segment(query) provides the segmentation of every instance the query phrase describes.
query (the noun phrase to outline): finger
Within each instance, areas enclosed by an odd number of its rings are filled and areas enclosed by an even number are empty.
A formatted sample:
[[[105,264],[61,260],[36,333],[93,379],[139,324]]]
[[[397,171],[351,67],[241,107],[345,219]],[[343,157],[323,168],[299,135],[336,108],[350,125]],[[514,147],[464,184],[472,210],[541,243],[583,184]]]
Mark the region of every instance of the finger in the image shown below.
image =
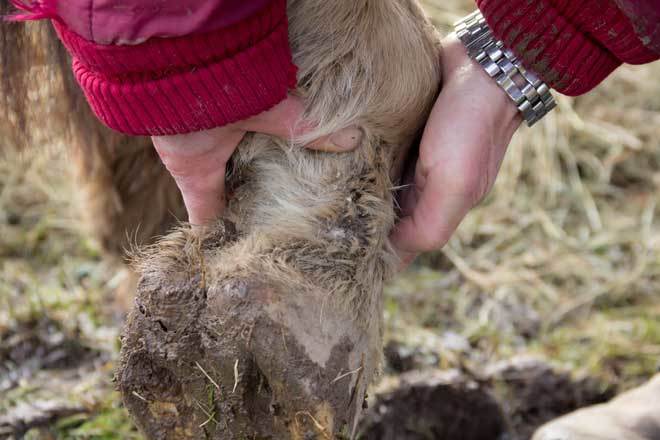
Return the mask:
[[[305,108],[301,99],[290,94],[285,100],[279,103],[270,109],[259,114],[239,122],[235,125],[246,131],[250,131],[267,134],[287,139],[296,138],[313,129],[313,124],[310,124],[303,120],[303,116]]]
[[[178,135],[160,136],[152,136],[152,141],[158,152],[169,156],[174,155],[178,157],[188,156],[193,157],[212,150],[219,150],[218,153],[224,152],[227,160],[231,156],[236,146],[234,144],[236,139],[240,139],[244,136],[245,132],[232,125]]]
[[[285,139],[296,140],[309,134],[317,128],[315,123],[303,119],[305,108],[303,101],[297,97],[290,95],[286,99],[267,111],[235,124],[242,130],[267,134]],[[315,140],[305,146],[311,149],[329,152],[343,152],[352,151],[360,145],[364,134],[357,126],[350,126],[332,134]]]
[[[175,179],[180,190],[188,213],[189,222],[194,225],[206,225],[211,223],[221,216],[225,206],[224,173],[224,166],[218,169],[217,173],[207,175],[203,178],[184,178],[180,177]]]
[[[403,200],[404,217],[396,227],[391,238],[396,248],[403,253],[425,252],[441,248],[449,239],[469,210],[476,205],[492,186],[508,144],[519,123],[517,108],[488,76],[468,58],[469,64],[447,81],[434,106],[422,138],[415,176],[415,189],[410,193],[412,200]],[[483,96],[491,96],[492,106],[483,107]]]
[[[462,220],[474,204],[474,198],[469,192],[470,190],[460,184],[454,184],[451,178],[444,178],[443,174],[438,172],[430,172],[424,189],[418,193],[418,198],[411,214],[401,219],[395,228],[391,237],[392,243],[404,260],[418,253],[439,249],[447,242]]]
[[[485,144],[481,134],[467,126],[464,118],[452,118],[450,102],[443,102],[447,97],[441,94],[425,129],[415,170],[413,186],[404,193],[401,202],[403,217],[396,226],[390,238],[401,256],[410,259],[409,255],[439,249],[445,244],[460,222],[475,202],[477,188],[484,158],[484,152],[480,146]]]
[[[153,143],[162,161],[174,179],[182,195],[189,217],[189,222],[196,225],[204,225],[212,222],[221,215],[225,205],[225,196],[224,191],[226,163],[245,133],[235,130],[223,130],[218,129],[210,133],[196,133],[189,135],[154,137]]]
[[[361,144],[363,137],[363,131],[355,126],[351,126],[338,131],[329,136],[325,136],[310,143],[304,146],[311,149],[327,152],[336,152],[338,153],[351,151],[355,149]]]

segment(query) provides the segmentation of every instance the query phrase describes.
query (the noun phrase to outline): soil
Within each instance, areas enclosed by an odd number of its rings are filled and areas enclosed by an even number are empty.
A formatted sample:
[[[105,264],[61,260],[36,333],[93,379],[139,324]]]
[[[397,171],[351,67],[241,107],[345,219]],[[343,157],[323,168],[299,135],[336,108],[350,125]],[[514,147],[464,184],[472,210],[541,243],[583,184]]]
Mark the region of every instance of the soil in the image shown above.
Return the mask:
[[[549,364],[538,359],[528,358],[516,358],[512,360],[491,365],[486,370],[486,377],[489,382],[488,386],[497,397],[510,423],[514,439],[525,440],[531,437],[535,430],[543,424],[562,415],[582,407],[606,402],[616,395],[616,387],[607,384],[588,376],[574,378],[567,372],[554,368]]]
[[[578,408],[607,401],[615,394],[615,388],[589,377],[573,379],[569,373],[556,369],[541,360],[529,358],[518,358],[488,366],[478,375],[457,370],[430,370],[405,372],[395,380],[394,388],[377,396],[362,420],[360,432],[364,439],[403,440],[528,440],[537,428],[546,422]],[[395,359],[398,367],[402,359],[398,355]]]
[[[367,412],[362,422],[361,437],[367,440],[429,440],[433,439],[454,440],[506,440],[509,431],[506,417],[501,407],[489,390],[456,371],[407,372],[401,378],[401,385],[393,391],[380,396]]]
[[[434,368],[439,356],[390,343],[387,347],[385,370],[394,374],[383,379],[382,383],[390,383],[389,388],[377,387],[360,424],[360,439],[425,440],[430,439],[455,440],[528,440],[537,427],[550,420],[580,407],[607,401],[615,394],[616,388],[587,376],[574,378],[567,372],[558,369],[539,359],[521,358],[486,366],[478,373]],[[77,333],[46,317],[19,322],[11,328],[0,332],[0,391],[5,392],[26,385],[56,389],[71,387],[83,377],[89,377],[96,364],[111,357],[110,353],[87,347]],[[49,426],[68,416],[89,412],[87,408],[79,403],[57,398],[57,392],[52,392],[51,397],[13,406],[0,416],[0,438],[19,438],[32,428]],[[149,370],[142,361],[143,369],[132,371],[143,373],[142,383],[147,376],[156,377],[163,385],[163,396],[180,394],[179,379],[172,378],[172,384],[163,382],[167,375]],[[251,402],[267,411],[283,411],[277,404],[273,405],[271,384],[263,383],[264,400]],[[246,358],[240,367],[243,382],[259,383],[259,368],[252,371]],[[215,376],[225,395],[230,393],[234,378],[234,370]],[[251,336],[274,344],[279,341],[268,339],[266,332],[273,327],[265,324],[264,331]],[[148,409],[167,415],[172,408],[164,404],[157,408],[152,405]],[[220,396],[215,396],[216,419],[221,419],[222,405]],[[206,383],[203,373],[195,371],[195,382]],[[296,351],[296,340],[287,338],[288,349]],[[211,371],[200,357],[205,371]],[[167,322],[168,327],[177,327],[175,323]],[[136,403],[142,399],[136,395]]]
[[[100,356],[100,352],[84,345],[77,336],[64,329],[56,322],[43,315],[37,319],[20,322],[15,327],[0,333],[0,394],[16,387],[21,379],[28,377],[40,370],[59,370],[73,368],[90,362]]]
[[[22,438],[29,430],[54,424],[57,420],[77,414],[88,413],[88,408],[80,402],[70,399],[65,392],[90,379],[94,382],[98,365],[109,358],[108,354],[86,346],[75,331],[70,331],[44,315],[39,318],[20,321],[13,327],[5,330],[0,329],[0,396],[20,395],[21,387],[28,396],[34,389],[39,396],[34,395],[32,399],[19,401],[7,408],[3,405],[12,402],[12,398],[8,397],[8,402],[0,397],[0,438]]]

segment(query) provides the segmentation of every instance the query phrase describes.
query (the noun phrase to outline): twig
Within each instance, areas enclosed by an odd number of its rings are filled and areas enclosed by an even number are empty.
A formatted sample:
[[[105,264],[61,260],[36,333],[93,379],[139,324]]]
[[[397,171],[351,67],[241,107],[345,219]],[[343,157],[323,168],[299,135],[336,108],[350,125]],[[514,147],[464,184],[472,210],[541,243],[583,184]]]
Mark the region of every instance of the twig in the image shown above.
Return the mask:
[[[219,391],[220,389],[220,387],[213,379],[201,366],[196,360],[195,363],[197,367],[209,380]]]
[[[349,405],[351,405],[356,397],[358,388],[359,388],[363,373],[363,369],[365,361],[365,357],[364,353],[362,353],[361,358],[361,362],[358,373],[358,377],[357,377],[355,385],[353,388],[349,402]]]
[[[208,411],[196,400],[194,400],[197,405],[208,418],[205,422],[198,426],[202,427],[209,423],[209,421],[212,421],[216,423],[216,426],[219,422],[215,419],[215,414],[213,414]]]
[[[132,394],[140,399],[145,402],[148,402],[148,400],[136,392],[137,391],[132,391]]]
[[[363,368],[363,366],[361,366],[356,369],[351,371],[349,371],[343,374],[340,373],[332,382],[333,383],[335,383],[347,376],[360,372]]]
[[[305,415],[309,417],[313,422],[315,426],[321,433],[326,439],[330,439],[330,437],[327,432],[325,427],[318,422],[309,411],[301,411],[295,414],[295,416],[296,424],[299,425],[298,418],[299,415]]]
[[[286,337],[284,332],[284,328],[281,328],[281,334],[285,351],[288,355],[288,347],[286,341]]]
[[[239,373],[238,369],[239,359],[236,359],[234,366],[234,376],[235,380],[233,388],[232,393],[235,393],[237,387],[239,382]]]

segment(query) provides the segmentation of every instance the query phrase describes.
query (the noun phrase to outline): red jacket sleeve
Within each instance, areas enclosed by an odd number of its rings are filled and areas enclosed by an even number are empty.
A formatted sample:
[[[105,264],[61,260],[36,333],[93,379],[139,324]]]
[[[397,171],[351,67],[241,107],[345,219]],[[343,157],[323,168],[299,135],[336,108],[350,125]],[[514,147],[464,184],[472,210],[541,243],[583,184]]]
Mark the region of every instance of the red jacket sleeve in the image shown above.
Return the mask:
[[[172,135],[213,128],[247,118],[270,108],[286,98],[288,90],[296,85],[296,68],[291,59],[286,12],[286,0],[132,0],[120,8],[115,0],[11,0],[24,13],[15,17],[22,20],[50,18],[60,38],[71,55],[73,72],[95,114],[106,125],[118,131],[133,135]]]
[[[660,59],[660,0],[477,0],[477,4],[496,36],[500,39],[520,57],[526,66],[534,71],[555,89],[564,94],[574,96],[586,93],[601,82],[622,63],[641,64]]]

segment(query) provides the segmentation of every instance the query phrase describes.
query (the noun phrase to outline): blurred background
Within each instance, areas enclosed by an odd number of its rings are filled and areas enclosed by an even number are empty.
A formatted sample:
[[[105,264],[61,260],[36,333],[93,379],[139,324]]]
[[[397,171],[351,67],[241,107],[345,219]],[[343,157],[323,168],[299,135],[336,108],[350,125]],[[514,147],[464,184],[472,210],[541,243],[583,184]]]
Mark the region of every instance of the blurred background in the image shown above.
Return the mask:
[[[513,141],[493,193],[468,217],[444,250],[422,257],[386,290],[385,372],[372,393],[372,407],[387,411],[398,389],[408,383],[438,383],[427,378],[443,377],[442,382],[453,382],[446,372],[492,392],[512,424],[514,438],[526,438],[541,422],[583,405],[601,401],[647,380],[660,366],[660,228],[658,218],[660,174],[660,64],[621,68],[592,94],[575,99],[558,97],[559,108],[532,130],[523,128]],[[22,432],[26,438],[139,439],[112,386],[113,362],[117,354],[121,315],[115,310],[113,297],[128,274],[120,265],[102,260],[98,245],[85,235],[67,156],[56,133],[48,133],[43,142],[20,154],[7,150],[0,157],[0,439]],[[442,33],[474,7],[468,0],[424,0],[424,6]],[[49,121],[32,121],[37,130]]]

